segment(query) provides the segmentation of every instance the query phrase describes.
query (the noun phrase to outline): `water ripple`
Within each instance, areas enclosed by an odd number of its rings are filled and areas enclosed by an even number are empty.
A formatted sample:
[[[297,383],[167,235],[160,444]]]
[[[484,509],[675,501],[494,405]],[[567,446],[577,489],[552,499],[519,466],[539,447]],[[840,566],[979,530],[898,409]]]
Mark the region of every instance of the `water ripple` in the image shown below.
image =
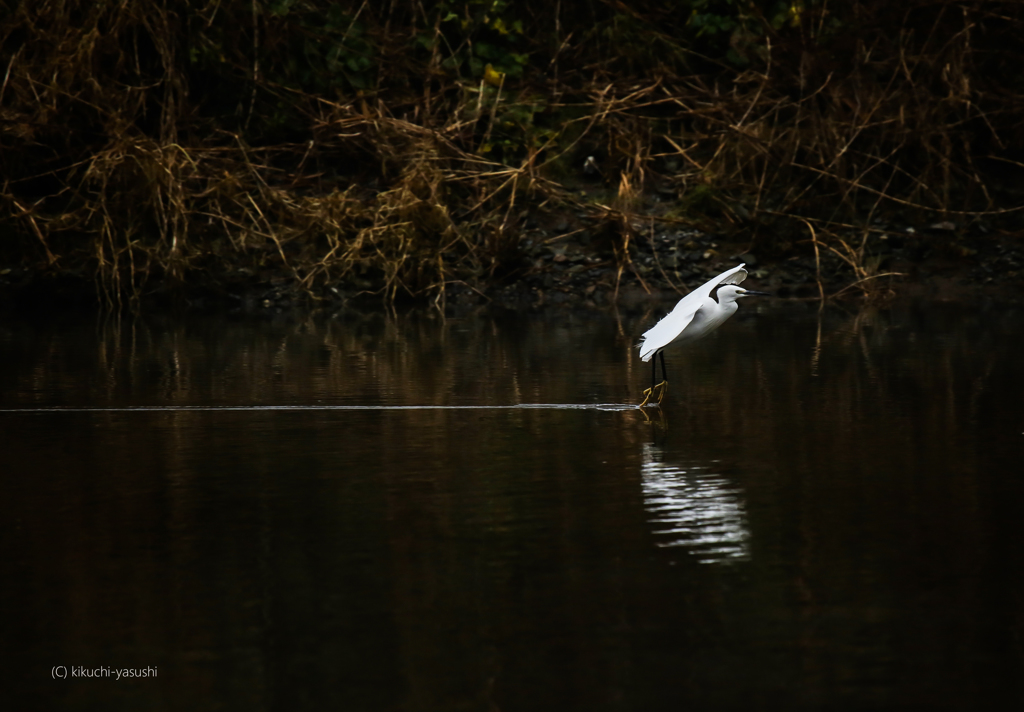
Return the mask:
[[[63,406],[12,408],[0,409],[0,413],[103,412],[200,411],[394,411],[417,410],[572,410],[627,411],[637,410],[634,404],[567,404],[525,403],[504,405],[306,405],[259,405],[213,406],[189,405],[101,407],[93,406]]]
[[[664,462],[662,449],[646,443],[643,447],[642,482],[645,505],[659,540],[658,546],[685,546],[701,563],[729,563],[748,559],[750,534],[743,502],[743,491],[726,478],[698,466],[686,468]]]

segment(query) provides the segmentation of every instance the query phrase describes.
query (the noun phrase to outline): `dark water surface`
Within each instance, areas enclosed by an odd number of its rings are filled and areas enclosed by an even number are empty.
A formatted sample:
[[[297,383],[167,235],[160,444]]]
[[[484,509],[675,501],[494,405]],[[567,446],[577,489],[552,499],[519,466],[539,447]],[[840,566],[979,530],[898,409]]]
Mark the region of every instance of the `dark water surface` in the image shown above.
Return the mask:
[[[996,709],[1024,705],[1024,312],[998,304],[982,309],[926,304],[855,313],[767,301],[742,312],[715,335],[669,358],[671,386],[664,414],[650,423],[633,407],[650,376],[631,346],[650,320],[581,314],[447,319],[422,314],[254,323],[214,318],[116,320],[91,317],[0,322],[0,601],[4,617],[4,695],[19,709],[182,710],[745,710]],[[157,677],[116,680],[115,668],[147,669]],[[54,666],[65,666],[69,679],[53,680]],[[73,677],[100,667],[100,678]]]

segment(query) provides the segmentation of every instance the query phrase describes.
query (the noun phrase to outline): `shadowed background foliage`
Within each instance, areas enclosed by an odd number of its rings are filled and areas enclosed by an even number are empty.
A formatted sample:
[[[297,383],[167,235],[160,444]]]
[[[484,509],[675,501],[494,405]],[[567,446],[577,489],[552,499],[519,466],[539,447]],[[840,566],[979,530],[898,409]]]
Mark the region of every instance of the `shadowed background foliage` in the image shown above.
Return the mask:
[[[1021,5],[995,2],[854,2],[534,0],[393,1],[251,0],[80,2],[6,2],[0,9],[0,153],[5,173],[0,198],[0,260],[25,274],[92,281],[110,304],[188,285],[289,283],[315,298],[367,292],[437,298],[455,281],[483,290],[521,270],[524,225],[535,216],[568,210],[609,240],[599,248],[623,265],[638,214],[744,236],[764,253],[787,254],[802,240],[837,255],[858,279],[873,276],[865,251],[880,222],[905,216],[983,226],[1017,238],[1024,149]],[[587,179],[581,168],[594,155],[600,175]],[[653,189],[670,198],[655,209],[645,198]],[[589,179],[601,188],[588,196],[578,191]]]

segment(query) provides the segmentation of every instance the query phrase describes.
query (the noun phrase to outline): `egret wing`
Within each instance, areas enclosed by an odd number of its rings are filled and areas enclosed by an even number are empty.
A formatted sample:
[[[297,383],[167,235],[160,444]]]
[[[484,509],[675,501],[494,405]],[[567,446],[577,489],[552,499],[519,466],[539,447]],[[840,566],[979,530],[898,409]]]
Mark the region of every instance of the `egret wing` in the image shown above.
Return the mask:
[[[660,349],[665,347],[679,336],[692,320],[695,314],[716,287],[723,284],[739,284],[747,277],[743,262],[738,266],[720,274],[685,296],[679,301],[672,311],[642,336],[639,346],[641,360],[646,362]]]
[[[749,274],[744,268],[745,263],[741,263],[738,267],[732,269],[719,275],[717,284],[711,286],[723,285],[730,284],[737,285],[743,282]],[[710,282],[701,287],[701,289],[708,286]],[[708,290],[709,295],[711,290]]]

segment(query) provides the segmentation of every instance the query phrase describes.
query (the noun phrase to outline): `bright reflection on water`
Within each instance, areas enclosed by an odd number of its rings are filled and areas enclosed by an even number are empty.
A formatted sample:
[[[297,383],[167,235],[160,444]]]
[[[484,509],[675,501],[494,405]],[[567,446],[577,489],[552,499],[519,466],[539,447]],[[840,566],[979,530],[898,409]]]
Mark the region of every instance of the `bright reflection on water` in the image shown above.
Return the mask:
[[[1024,418],[1023,311],[1008,301],[964,307],[902,303],[860,311],[766,300],[749,305],[707,340],[667,357],[671,387],[662,413],[634,409],[651,376],[634,343],[656,315],[552,312],[537,315],[481,314],[445,320],[430,312],[263,320],[212,317],[116,319],[86,315],[0,319],[0,597],[6,709],[434,710],[900,710],[1020,709],[1024,704]],[[52,679],[56,666],[158,667],[156,680]]]
[[[702,466],[681,467],[663,461],[663,451],[653,444],[645,443],[642,447],[642,477],[645,505],[657,533],[659,546],[683,546],[702,563],[726,563],[742,561],[749,557],[749,531],[744,510],[743,492],[725,478]]]

